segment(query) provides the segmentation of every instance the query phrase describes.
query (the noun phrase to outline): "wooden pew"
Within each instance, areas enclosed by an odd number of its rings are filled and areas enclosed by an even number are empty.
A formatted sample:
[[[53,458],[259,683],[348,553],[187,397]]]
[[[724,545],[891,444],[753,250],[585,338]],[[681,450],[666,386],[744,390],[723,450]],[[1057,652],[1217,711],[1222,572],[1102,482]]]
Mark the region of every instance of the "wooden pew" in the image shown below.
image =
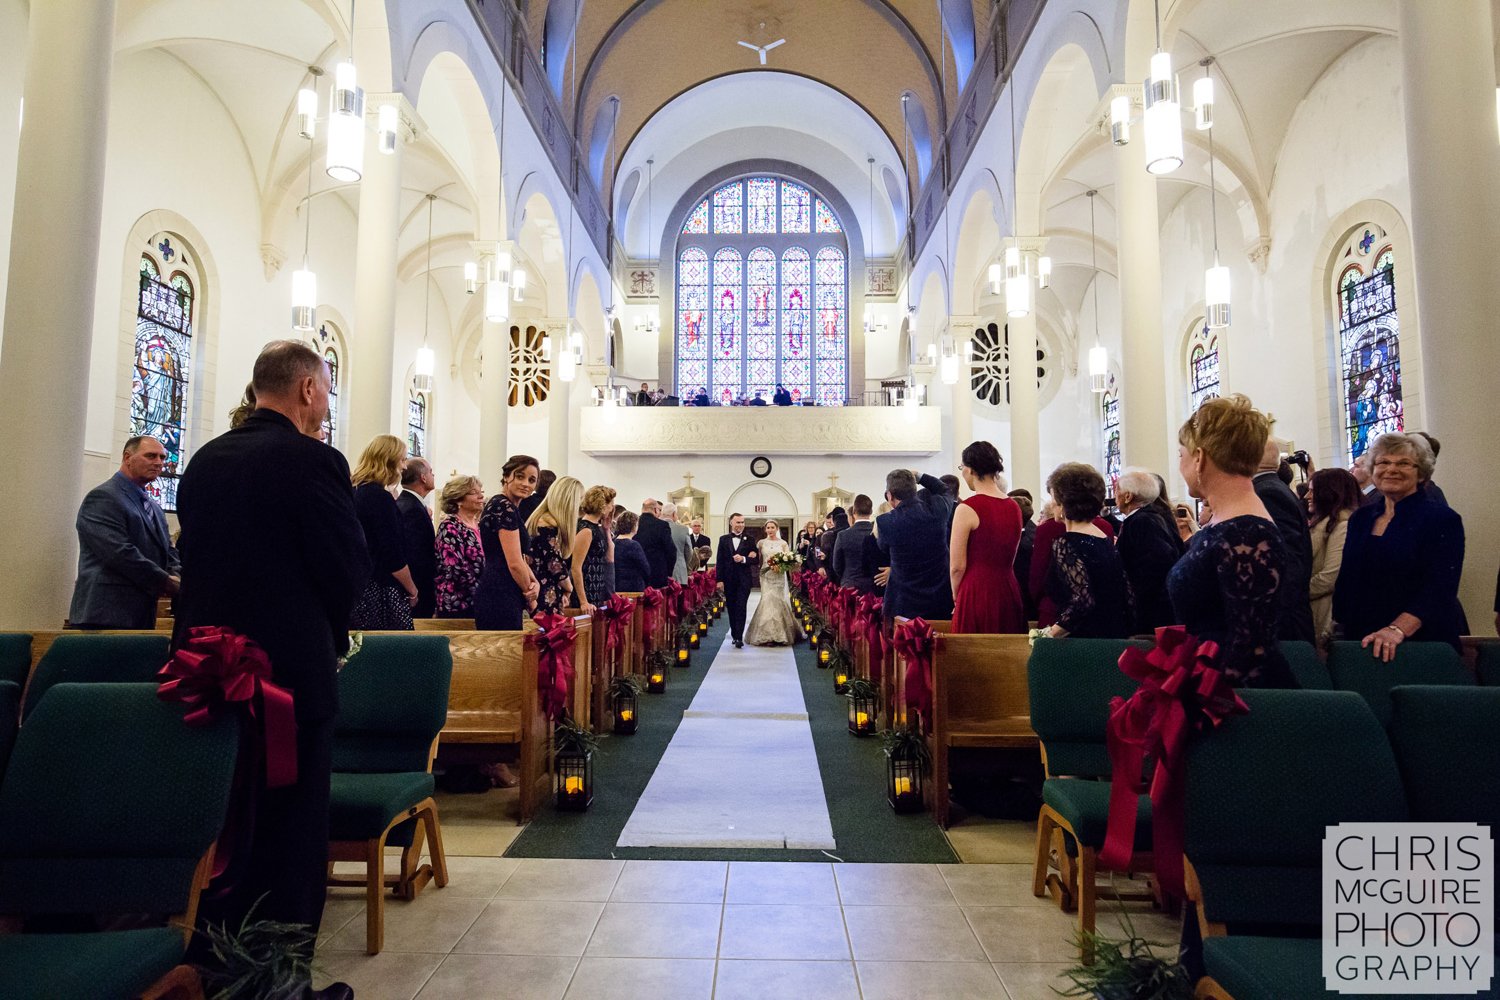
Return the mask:
[[[882,707],[886,714],[885,724],[892,728],[909,724],[910,718],[904,697],[906,663],[895,651],[892,639],[893,630],[903,625],[910,619],[900,616],[887,622],[885,655],[880,666],[880,679],[877,685],[881,688]],[[941,634],[950,632],[952,620],[935,620],[927,622],[937,632]]]

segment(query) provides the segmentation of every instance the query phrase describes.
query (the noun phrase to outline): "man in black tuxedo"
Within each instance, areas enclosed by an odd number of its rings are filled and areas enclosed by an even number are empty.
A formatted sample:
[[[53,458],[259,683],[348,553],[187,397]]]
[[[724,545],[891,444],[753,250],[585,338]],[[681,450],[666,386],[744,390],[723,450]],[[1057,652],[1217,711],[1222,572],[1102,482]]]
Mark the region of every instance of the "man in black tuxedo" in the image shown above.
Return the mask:
[[[435,608],[435,579],[436,573],[435,530],[431,514],[424,501],[435,490],[435,480],[430,463],[422,457],[412,457],[406,464],[401,473],[402,490],[397,499],[408,568],[419,595],[412,611],[413,618],[431,618]]]
[[[731,637],[735,648],[742,648],[748,600],[757,566],[758,552],[744,533],[744,517],[738,513],[732,513],[729,520],[730,533],[720,537],[715,560],[717,578],[722,583],[730,617]]]
[[[865,562],[865,541],[871,537],[873,528],[873,502],[869,496],[859,493],[852,502],[853,523],[836,535],[832,553],[830,578],[838,582],[843,586],[852,587],[862,594],[874,593],[873,570]]]
[[[237,927],[253,905],[256,918],[319,927],[326,893],[330,780],[334,721],[338,711],[337,658],[347,652],[349,615],[370,574],[370,560],[354,507],[348,463],[337,450],[320,442],[320,430],[329,408],[330,372],[319,354],[300,342],[285,340],[268,343],[255,362],[253,382],[258,408],[240,425],[199,448],[181,479],[178,494],[182,585],[177,607],[175,645],[185,642],[190,627],[223,626],[258,642],[270,659],[274,681],[294,692],[297,727],[297,782],[285,788],[251,788],[254,825],[239,881],[222,898],[205,895],[200,918]],[[277,488],[266,490],[267,477],[274,474]]]
[[[1253,477],[1253,488],[1277,527],[1283,542],[1285,571],[1280,586],[1283,610],[1280,639],[1313,642],[1315,638],[1310,602],[1310,586],[1312,555],[1311,538],[1307,522],[1306,508],[1287,485],[1278,476],[1282,441],[1271,436],[1268,440],[1257,474]]]
[[[647,583],[653,588],[664,588],[672,578],[677,559],[678,552],[669,524],[658,516],[662,505],[656,500],[649,498],[643,501],[636,537],[637,543],[641,545],[646,554],[651,570]]]
[[[929,475],[918,476],[912,470],[896,469],[887,475],[885,496],[894,509],[876,519],[879,548],[883,564],[891,568],[883,603],[884,617],[921,617],[931,620],[950,619],[954,608],[948,568],[948,523],[952,514],[953,503],[941,481]]]
[[[1155,503],[1160,491],[1156,478],[1147,470],[1131,468],[1124,471],[1119,478],[1115,495],[1123,519],[1117,534],[1116,547],[1132,590],[1135,617],[1133,628],[1136,633],[1151,633],[1158,627],[1175,623],[1175,617],[1167,594],[1166,579],[1178,556],[1176,524],[1167,524]]]

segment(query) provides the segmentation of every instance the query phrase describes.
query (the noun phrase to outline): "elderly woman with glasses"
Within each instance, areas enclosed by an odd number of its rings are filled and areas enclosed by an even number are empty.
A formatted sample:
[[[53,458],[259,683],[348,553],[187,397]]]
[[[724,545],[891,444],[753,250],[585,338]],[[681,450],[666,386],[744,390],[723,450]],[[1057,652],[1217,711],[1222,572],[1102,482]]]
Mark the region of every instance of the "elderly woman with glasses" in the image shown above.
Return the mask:
[[[1341,625],[1344,639],[1360,641],[1379,660],[1389,662],[1401,644],[1410,641],[1441,641],[1459,648],[1463,617],[1457,595],[1464,556],[1464,531],[1461,517],[1420,488],[1431,476],[1435,461],[1429,443],[1418,434],[1389,433],[1378,436],[1370,446],[1373,480],[1383,502],[1362,507],[1350,517],[1340,570],[1333,597],[1333,618]]]

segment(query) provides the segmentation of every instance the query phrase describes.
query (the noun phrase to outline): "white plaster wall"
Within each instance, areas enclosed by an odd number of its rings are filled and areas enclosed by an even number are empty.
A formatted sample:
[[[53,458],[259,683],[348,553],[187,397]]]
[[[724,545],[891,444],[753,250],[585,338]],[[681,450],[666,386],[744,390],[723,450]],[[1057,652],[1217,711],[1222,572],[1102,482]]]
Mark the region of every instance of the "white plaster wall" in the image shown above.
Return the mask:
[[[2,316],[7,282],[18,145],[20,136],[20,114],[25,72],[28,28],[27,4],[22,0],[0,0],[0,316]]]

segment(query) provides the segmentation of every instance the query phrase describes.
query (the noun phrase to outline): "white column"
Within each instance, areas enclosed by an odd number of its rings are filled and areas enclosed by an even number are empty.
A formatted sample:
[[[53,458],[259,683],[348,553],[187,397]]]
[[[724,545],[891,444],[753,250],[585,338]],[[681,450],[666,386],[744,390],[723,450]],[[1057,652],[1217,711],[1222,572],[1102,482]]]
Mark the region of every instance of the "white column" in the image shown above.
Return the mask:
[[[1008,335],[1011,454],[1006,457],[1007,479],[1011,488],[1027,488],[1035,497],[1041,494],[1039,426],[1039,395],[1036,377],[1037,330],[1035,285],[1033,283],[1032,307],[1024,317],[1007,317]],[[1007,246],[1015,245],[1020,248],[1031,273],[1036,275],[1038,258],[1045,248],[1045,240],[1035,237],[1007,240]]]
[[[548,400],[548,450],[545,465],[559,476],[566,475],[568,470],[570,430],[570,403],[574,382],[563,382],[559,376],[561,354],[569,348],[567,342],[569,322],[566,318],[546,320],[545,330],[552,336],[552,362],[551,379]],[[580,366],[575,369],[575,382],[582,373]]]
[[[951,393],[951,460],[948,468],[943,469],[940,474],[952,473],[956,475],[962,452],[974,439],[972,382],[968,362],[968,348],[980,318],[970,315],[953,315],[948,318],[949,339],[953,350],[957,352],[959,375],[956,384],[948,387]],[[940,347],[939,371],[943,368]]]
[[[508,419],[511,363],[509,331],[512,322],[508,319],[501,322],[483,321],[481,347],[479,467],[481,478],[498,479],[500,471],[509,455],[508,438]],[[472,244],[478,256],[480,277],[488,273],[488,262],[498,250],[509,248],[509,243],[477,242]],[[482,281],[477,296],[485,294]]]
[[[19,141],[0,367],[0,425],[15,431],[25,440],[27,494],[7,506],[8,560],[19,572],[6,573],[0,587],[0,627],[19,630],[57,628],[67,614],[76,567],[75,515],[83,490],[81,474],[93,332],[116,5],[114,0],[58,0],[30,5],[24,88],[25,121]],[[37,250],[56,245],[60,235],[66,236],[70,294],[57,294],[56,257]],[[110,441],[111,452],[123,443]]]
[[[1156,178],[1145,170],[1145,143],[1140,135],[1115,152],[1117,185],[1114,209],[1118,222],[1117,253],[1120,289],[1123,382],[1121,394],[1122,418],[1122,458],[1125,465],[1141,466],[1164,475],[1170,471],[1168,444],[1165,349],[1162,322],[1160,243]]]
[[[374,436],[387,433],[405,438],[404,410],[396,408],[395,372],[406,368],[397,364],[394,356],[398,245],[400,226],[401,171],[405,145],[415,137],[414,114],[402,95],[367,95],[366,108],[371,127],[367,130],[363,177],[359,182],[359,207],[355,270],[355,302],[352,339],[358,362],[351,366],[351,397],[348,447],[351,455],[358,455]],[[373,122],[380,105],[394,102],[400,110],[402,121],[394,154],[381,154]]]
[[[1496,78],[1492,49],[1492,15],[1488,0],[1448,0],[1442,4],[1404,3],[1398,5],[1403,70],[1402,85],[1411,205],[1416,300],[1422,334],[1423,428],[1442,440],[1442,455],[1436,477],[1453,508],[1465,517],[1466,551],[1461,595],[1473,633],[1487,634],[1491,629],[1496,568],[1500,561],[1500,519],[1494,515],[1493,474],[1495,443],[1491,410],[1476,402],[1494,397],[1493,376],[1500,364],[1492,304],[1493,271],[1482,255],[1461,250],[1489,245],[1500,222],[1500,157],[1493,110]]]

